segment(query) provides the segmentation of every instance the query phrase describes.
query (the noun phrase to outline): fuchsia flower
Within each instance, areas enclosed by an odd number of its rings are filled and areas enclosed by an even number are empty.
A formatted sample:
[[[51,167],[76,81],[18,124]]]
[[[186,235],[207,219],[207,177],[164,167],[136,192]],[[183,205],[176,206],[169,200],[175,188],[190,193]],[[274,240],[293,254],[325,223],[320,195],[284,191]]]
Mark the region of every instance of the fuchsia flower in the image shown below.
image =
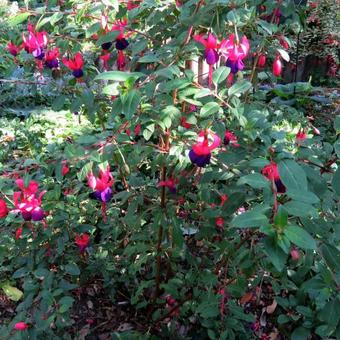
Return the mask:
[[[293,261],[298,261],[300,258],[300,254],[299,250],[294,247],[294,248],[291,249],[290,254]]]
[[[174,177],[169,177],[168,179],[164,181],[160,181],[158,184],[158,187],[167,187],[172,194],[176,194],[176,185],[178,182],[178,180],[173,178]]]
[[[189,153],[189,157],[192,163],[196,164],[199,167],[203,167],[210,164],[211,152],[219,146],[221,141],[220,137],[216,134],[215,134],[210,131],[201,131],[198,135],[197,142],[192,148]],[[212,142],[209,146],[209,136],[214,140]]]
[[[219,56],[217,51],[220,47],[220,43],[219,45],[216,38],[212,33],[209,33],[207,38],[205,40],[204,35],[194,35],[193,38],[197,41],[204,45],[205,48],[204,57],[206,61],[209,65],[213,65],[217,63],[219,59]]]
[[[215,220],[215,224],[216,226],[219,230],[223,230],[224,222],[224,221],[223,217],[219,216],[221,217],[217,217]]]
[[[280,57],[280,55],[277,55],[274,61],[273,66],[273,75],[276,77],[280,77],[282,72],[282,63]]]
[[[63,163],[62,170],[62,176],[65,176],[69,171],[70,170],[66,163],[64,165]]]
[[[285,49],[289,49],[289,45],[287,41],[283,35],[280,35],[279,38],[279,42],[281,46]]]
[[[192,124],[188,123],[186,117],[181,117],[180,120],[180,125],[186,129],[190,129],[192,126]]]
[[[240,144],[238,143],[238,139],[234,133],[228,130],[225,132],[224,139],[224,144],[227,145],[231,145],[233,147],[240,147]]]
[[[260,67],[264,67],[266,63],[266,55],[264,54],[260,54],[258,61],[258,66]]]
[[[121,51],[125,49],[129,46],[129,42],[126,39],[127,35],[125,35],[124,30],[125,32],[125,28],[127,25],[127,19],[125,18],[121,20],[115,20],[114,24],[112,27],[112,31],[119,31],[119,33],[117,37],[116,36],[116,41],[115,46],[117,50]]]
[[[276,186],[278,194],[279,193],[284,193],[286,192],[286,188],[285,187],[281,180],[278,169],[277,164],[273,161],[271,161],[271,163],[263,168],[261,172],[263,176],[267,178],[269,180],[274,182]]]
[[[244,69],[244,65],[243,61],[247,56],[250,50],[250,46],[247,37],[245,36],[242,37],[241,43],[236,39],[235,41],[235,34],[231,34],[228,39],[229,40],[224,40],[221,44],[221,52],[223,56],[227,58],[226,66],[231,68],[231,73],[235,74],[239,71],[241,71]]]
[[[78,246],[81,253],[83,253],[88,246],[90,241],[90,237],[87,233],[83,233],[83,234],[75,236],[75,242],[77,246]]]
[[[18,46],[13,43],[11,41],[7,44],[7,48],[11,55],[15,57],[16,57],[21,50],[22,48],[22,46]]]
[[[21,192],[14,192],[13,197],[15,207],[17,212],[21,212],[22,217],[26,221],[41,221],[44,217],[45,213],[41,207],[42,199],[43,195],[47,192],[44,189],[37,197],[38,187],[38,183],[34,181],[30,181],[27,187],[24,187],[24,181],[21,179],[17,179],[16,183],[21,190]]]
[[[91,198],[96,199],[100,201],[105,203],[111,200],[111,199],[113,195],[112,187],[114,183],[114,179],[111,173],[110,172],[110,168],[108,165],[106,169],[104,172],[101,168],[99,171],[99,176],[95,177],[92,172],[87,176],[89,188],[90,187],[95,191],[89,195]]]
[[[144,0],[128,0],[127,3],[127,10],[129,11],[135,8],[139,7],[140,3]]]
[[[27,329],[28,327],[28,325],[24,322],[18,322],[14,325],[14,329],[16,330],[23,331]]]
[[[62,61],[66,67],[73,71],[72,73],[75,78],[81,78],[83,75],[83,58],[80,52],[77,52],[72,60],[72,58],[63,58]]]
[[[299,130],[297,134],[296,133],[296,137],[295,140],[297,145],[299,146],[299,145],[303,144],[303,143],[307,138],[307,132],[306,134],[304,130]]]
[[[34,27],[33,26],[29,24],[28,27],[28,32],[29,30],[28,36],[23,35],[23,46],[27,53],[31,53],[36,59],[41,60],[44,58],[45,52],[44,54],[44,50],[46,47],[48,42],[47,33],[44,31],[40,32],[36,32]]]
[[[20,239],[22,234],[23,229],[24,228],[20,227],[16,229],[15,233],[15,237],[16,239]]]
[[[136,137],[137,136],[140,134],[141,130],[141,124],[137,124],[134,129],[134,133]]]
[[[0,199],[0,218],[5,218],[8,214],[9,211],[7,205],[5,201]]]
[[[51,69],[58,68],[59,64],[59,59],[58,61],[59,55],[59,50],[57,47],[53,49],[46,52],[45,59],[45,65],[49,68]]]

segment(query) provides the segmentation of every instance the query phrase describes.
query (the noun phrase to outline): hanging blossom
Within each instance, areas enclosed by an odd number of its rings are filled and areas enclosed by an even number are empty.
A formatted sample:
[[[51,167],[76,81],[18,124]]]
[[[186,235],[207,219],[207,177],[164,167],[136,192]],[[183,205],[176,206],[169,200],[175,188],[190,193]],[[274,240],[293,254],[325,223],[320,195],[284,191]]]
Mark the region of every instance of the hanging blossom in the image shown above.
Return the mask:
[[[16,45],[11,41],[7,44],[7,48],[11,55],[15,57],[19,54],[22,48],[22,45]]]
[[[176,184],[178,183],[178,179],[174,179],[173,177],[169,177],[168,179],[164,181],[160,181],[158,184],[158,187],[167,187],[172,194],[176,194]]]
[[[282,72],[282,63],[280,57],[280,55],[278,54],[275,59],[273,65],[273,75],[276,77],[280,77]]]
[[[236,135],[232,132],[228,130],[226,130],[224,137],[224,144],[227,145],[231,145],[233,147],[240,147],[240,144],[238,143],[238,139]]]
[[[304,129],[300,129],[296,135],[295,140],[296,144],[299,146],[304,143],[304,142],[307,138],[308,137],[307,134]]]
[[[217,40],[215,36],[211,33],[209,33],[207,37],[208,38],[204,38],[204,35],[195,35],[193,36],[194,40],[200,42],[205,48],[204,57],[206,61],[209,65],[213,65],[217,63],[219,59],[218,49],[220,48],[220,45]]]
[[[219,146],[221,141],[220,137],[216,134],[208,130],[209,131],[202,131],[198,134],[197,143],[193,145],[189,153],[189,157],[192,163],[196,164],[199,167],[203,167],[210,164],[211,152]],[[209,136],[213,140],[211,144],[209,144]]]
[[[24,322],[18,322],[14,325],[14,329],[19,331],[23,331],[27,329],[28,327],[28,325]]]
[[[47,34],[45,31],[39,32],[37,32],[33,26],[34,25],[29,24],[28,27],[28,36],[26,36],[23,32],[23,45],[26,52],[32,54],[36,59],[41,60],[43,59],[45,54],[44,50],[47,46],[48,40]]]
[[[266,55],[264,54],[260,54],[258,60],[258,66],[262,68],[263,67],[265,66],[266,62]]]
[[[114,179],[111,173],[110,172],[110,168],[108,165],[105,171],[101,169],[100,168],[98,177],[94,176],[92,172],[88,174],[87,178],[88,180],[88,186],[92,188],[94,192],[90,194],[90,197],[106,203],[110,201],[112,197],[113,194],[112,187],[114,183]]]
[[[48,68],[53,69],[58,68],[59,66],[59,50],[57,47],[53,49],[47,51],[45,55],[45,64]]]
[[[22,216],[25,221],[40,221],[45,217],[45,213],[41,207],[43,195],[46,193],[46,190],[41,191],[38,196],[38,183],[34,181],[30,181],[27,187],[24,186],[24,181],[21,179],[17,179],[16,183],[21,190],[21,192],[14,192],[13,197],[15,208],[14,212],[20,212]]]
[[[6,203],[4,200],[0,199],[0,218],[5,218],[8,214],[9,211]]]
[[[131,32],[127,33],[127,34],[124,32],[127,25],[127,18],[126,18],[119,20],[115,20],[114,24],[112,28],[112,31],[119,31],[119,33],[116,38],[115,45],[115,47],[118,51],[117,62],[117,66],[118,70],[124,70],[124,68],[126,64],[126,58],[124,52],[124,51],[129,45],[129,41],[128,43],[127,37],[133,33]]]
[[[281,180],[278,169],[277,164],[273,161],[271,161],[269,165],[267,165],[263,168],[261,172],[264,177],[271,181],[274,181],[276,188],[278,193],[285,193],[286,191],[286,189],[284,185]]]
[[[250,50],[250,46],[247,37],[243,35],[241,42],[238,41],[238,39],[235,39],[235,34],[231,34],[227,40],[222,41],[221,46],[221,52],[224,57],[227,58],[226,66],[230,68],[232,74],[236,74],[238,71],[242,71],[244,69],[244,65],[243,61],[247,56]]]
[[[75,238],[75,242],[79,249],[80,253],[84,253],[86,249],[89,245],[90,241],[90,237],[87,233],[83,233],[80,235],[76,235]]]
[[[81,53],[79,52],[77,52],[72,60],[72,58],[63,58],[62,61],[66,67],[67,67],[71,70],[74,77],[78,79],[79,78],[80,78],[84,75],[83,68],[83,58]]]

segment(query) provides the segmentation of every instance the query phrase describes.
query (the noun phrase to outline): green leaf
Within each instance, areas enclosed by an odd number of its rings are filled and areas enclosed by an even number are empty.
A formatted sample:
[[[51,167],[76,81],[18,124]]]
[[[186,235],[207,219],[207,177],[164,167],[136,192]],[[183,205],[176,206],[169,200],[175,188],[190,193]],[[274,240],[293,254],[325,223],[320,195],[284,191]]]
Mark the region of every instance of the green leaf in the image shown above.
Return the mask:
[[[271,238],[267,237],[264,242],[264,252],[265,252],[267,256],[269,261],[273,264],[276,269],[280,272],[282,271],[285,265],[287,259],[287,255],[276,243],[275,244]]]
[[[227,79],[228,75],[229,75],[231,70],[230,68],[225,66],[221,66],[214,71],[213,76],[212,78],[213,82],[216,86],[221,83],[225,80]]]
[[[158,62],[160,59],[156,54],[152,53],[148,54],[147,54],[140,58],[138,60],[139,63],[151,63]]]
[[[240,185],[247,184],[252,187],[256,189],[266,188],[270,186],[270,182],[264,178],[265,177],[258,173],[254,173],[242,177],[238,180],[237,184]]]
[[[281,228],[286,226],[288,222],[288,214],[284,207],[281,205],[280,205],[276,214],[274,218],[274,224],[279,227],[281,227]]]
[[[12,286],[8,284],[4,284],[3,286],[2,284],[2,288],[6,296],[13,301],[18,301],[22,298],[23,294],[23,292],[15,287]]]
[[[138,72],[131,72],[113,71],[109,71],[100,74],[96,76],[94,80],[111,80],[120,82],[124,82],[130,78],[133,77],[131,78],[137,79],[143,76],[145,74]]]
[[[66,265],[65,266],[65,271],[69,274],[73,276],[78,276],[80,274],[80,270],[78,266],[76,265],[78,264],[72,263],[71,262]]]
[[[297,327],[293,332],[291,336],[291,340],[307,340],[309,338],[310,334],[310,330],[303,327]]]
[[[284,206],[290,215],[294,216],[303,217],[309,217],[307,216],[317,217],[318,213],[316,209],[311,205],[306,203],[294,200],[284,204]]]
[[[63,313],[65,312],[72,306],[75,299],[69,296],[63,296],[58,302],[58,303],[60,306],[59,310],[57,310],[61,313]]]
[[[234,95],[239,95],[244,93],[249,90],[252,86],[252,85],[249,81],[243,80],[236,82],[233,86],[229,88],[228,92],[228,96],[230,97]]]
[[[334,129],[336,130],[336,134],[339,134],[340,132],[340,115],[337,115],[334,121]]]
[[[206,118],[216,113],[220,110],[220,107],[218,103],[214,102],[209,102],[202,107],[200,111],[200,117],[205,118]]]
[[[231,225],[232,227],[239,228],[254,228],[263,226],[267,224],[268,224],[268,220],[267,216],[256,211],[247,211],[237,216],[232,220]]]
[[[77,173],[77,178],[80,180],[78,181],[83,181],[92,170],[93,164],[93,162],[89,162],[83,166],[81,170]]]
[[[326,244],[322,244],[319,249],[326,263],[331,270],[340,272],[340,251],[335,247],[331,245]]]
[[[313,193],[308,191],[304,191],[295,189],[289,189],[287,192],[287,196],[288,196],[294,200],[306,203],[313,204],[317,203],[319,202],[319,198]]]
[[[147,126],[146,127],[143,131],[143,135],[144,139],[148,141],[150,139],[154,132],[155,128],[155,124],[151,124]]]
[[[289,240],[296,245],[304,249],[311,249],[313,250],[317,248],[316,242],[315,241],[313,237],[306,231],[300,227],[296,226],[288,226],[284,231],[284,233]]]
[[[329,301],[324,307],[318,315],[318,317],[329,325],[335,328],[336,328],[339,323],[340,317],[340,302],[337,298],[333,298],[333,300]]]
[[[340,197],[340,165],[333,176],[332,182],[332,186],[336,194]]]
[[[63,95],[59,95],[61,96],[56,97],[53,102],[52,105],[52,109],[55,111],[60,111],[63,107],[65,103],[66,97]]]
[[[131,119],[132,117],[136,112],[141,100],[141,96],[138,90],[131,90],[125,95],[121,97],[122,103],[122,112],[126,117],[127,119]]]
[[[94,34],[98,32],[101,28],[100,24],[101,23],[97,22],[95,23],[89,27],[86,31],[86,38],[88,38],[92,36]]]
[[[288,190],[300,190],[307,191],[307,178],[305,173],[303,169],[293,160],[287,159],[289,160],[284,160],[278,163],[278,168],[281,180]]]
[[[22,23],[22,22],[26,21],[28,17],[32,15],[31,13],[25,12],[23,13],[21,13],[13,17],[9,18],[8,23],[11,26],[15,26]]]

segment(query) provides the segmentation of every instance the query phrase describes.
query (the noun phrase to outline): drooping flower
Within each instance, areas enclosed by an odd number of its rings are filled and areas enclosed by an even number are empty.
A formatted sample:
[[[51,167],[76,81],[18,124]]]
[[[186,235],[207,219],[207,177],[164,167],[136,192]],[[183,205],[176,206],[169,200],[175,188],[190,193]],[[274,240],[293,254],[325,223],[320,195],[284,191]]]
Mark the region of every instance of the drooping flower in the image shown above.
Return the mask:
[[[65,176],[69,171],[70,170],[66,163],[67,162],[65,162],[62,167],[62,176]]]
[[[188,123],[186,117],[181,117],[180,120],[180,125],[186,129],[190,129],[192,126],[192,124]]]
[[[0,218],[5,218],[8,214],[9,211],[7,205],[5,201],[0,199]]]
[[[243,61],[247,56],[249,52],[250,48],[249,42],[246,36],[243,36],[240,43],[235,37],[235,34],[231,34],[228,39],[223,41],[221,44],[221,52],[224,57],[227,58],[226,66],[231,68],[231,73],[235,74],[239,71],[241,71],[244,69],[244,65]]]
[[[290,254],[293,261],[298,261],[300,258],[300,253],[298,249],[294,247],[294,248],[291,249]]]
[[[47,33],[44,31],[40,32],[36,32],[34,27],[32,25],[28,25],[28,30],[29,32],[27,37],[24,33],[23,36],[23,46],[27,53],[31,53],[36,59],[41,60],[44,58],[45,52],[44,54],[44,49],[46,48],[48,41]]]
[[[16,239],[20,239],[22,234],[23,229],[24,228],[20,227],[16,229],[15,233],[15,237]]]
[[[218,49],[220,48],[220,45],[217,40],[215,36],[211,33],[209,33],[207,37],[208,38],[204,38],[204,35],[195,35],[193,36],[194,40],[195,40],[201,43],[205,48],[204,57],[206,61],[209,65],[213,65],[217,63],[219,59]]]
[[[62,61],[66,67],[73,71],[72,73],[75,78],[81,78],[83,75],[84,74],[83,69],[83,58],[81,53],[79,52],[77,52],[72,60],[72,58],[63,58]]]
[[[104,54],[100,56],[100,58],[103,62],[104,69],[107,70],[109,69],[108,61],[110,60],[110,53],[104,50]]]
[[[176,194],[176,185],[178,182],[178,180],[173,178],[174,177],[169,177],[168,179],[164,181],[160,181],[158,184],[158,187],[167,187],[172,194]]]
[[[122,71],[122,69],[123,71],[126,65],[126,60],[125,56],[124,51],[120,50],[118,51],[117,60],[117,69]]]
[[[90,237],[87,233],[83,233],[79,235],[76,235],[75,238],[75,242],[78,247],[79,247],[80,253],[83,253],[88,246],[90,241]]]
[[[307,138],[307,133],[302,129],[301,131],[300,129],[296,135],[295,139],[296,143],[298,146],[302,144],[303,144],[303,143]]]
[[[280,77],[282,72],[282,63],[279,55],[277,55],[274,61],[273,66],[273,75],[276,77]]]
[[[140,134],[141,130],[141,124],[137,124],[134,129],[134,133],[136,137],[137,136]]]
[[[13,196],[14,204],[16,209],[14,211],[20,212],[22,216],[25,221],[40,221],[45,217],[45,213],[41,207],[42,199],[43,195],[47,192],[44,189],[38,196],[38,183],[34,181],[30,181],[27,187],[24,187],[24,181],[21,179],[17,179],[16,183],[22,191],[20,192],[14,192]]]
[[[223,230],[224,222],[224,221],[223,217],[220,216],[215,219],[215,223],[216,227],[220,230]]]
[[[278,169],[277,164],[273,161],[271,161],[271,163],[263,168],[261,172],[263,176],[267,178],[269,180],[274,182],[278,193],[285,193],[286,191],[286,189],[284,185],[281,180]]]
[[[22,48],[22,46],[15,45],[15,44],[10,41],[7,45],[7,48],[11,55],[15,57],[16,57],[21,50]]]
[[[110,172],[110,168],[108,165],[105,171],[101,170],[100,168],[98,177],[95,177],[92,172],[88,174],[87,178],[89,187],[91,187],[94,191],[94,192],[90,194],[90,197],[98,200],[105,203],[111,200],[111,199],[113,195],[112,187],[114,183],[114,179],[111,173]]]
[[[18,322],[14,325],[14,329],[16,330],[23,331],[27,329],[28,327],[28,325],[24,322]]]
[[[126,49],[129,45],[129,43],[126,38],[127,36],[124,32],[127,25],[127,19],[125,18],[121,20],[115,20],[114,24],[112,27],[112,31],[119,31],[119,33],[116,38],[115,46],[117,50],[121,51]]]
[[[49,68],[51,69],[58,68],[59,64],[59,59],[58,61],[59,55],[59,51],[58,47],[55,48],[46,52],[45,59],[45,65]]]
[[[139,7],[140,3],[144,0],[128,0],[127,3],[127,10],[129,11],[135,8]]]
[[[289,45],[286,39],[283,35],[280,35],[279,38],[279,42],[281,46],[285,49],[289,49]]]
[[[238,139],[236,135],[232,132],[228,130],[225,132],[224,139],[224,144],[227,145],[231,145],[233,147],[240,147],[240,144],[238,143]]]
[[[198,134],[197,143],[193,145],[189,153],[189,157],[192,163],[196,164],[199,167],[203,167],[210,164],[211,152],[219,146],[221,141],[220,137],[216,134],[215,134],[210,131],[202,131]],[[209,137],[213,139],[212,143],[209,145]]]
[[[260,54],[258,61],[258,66],[260,67],[264,67],[266,63],[266,55],[264,54]]]

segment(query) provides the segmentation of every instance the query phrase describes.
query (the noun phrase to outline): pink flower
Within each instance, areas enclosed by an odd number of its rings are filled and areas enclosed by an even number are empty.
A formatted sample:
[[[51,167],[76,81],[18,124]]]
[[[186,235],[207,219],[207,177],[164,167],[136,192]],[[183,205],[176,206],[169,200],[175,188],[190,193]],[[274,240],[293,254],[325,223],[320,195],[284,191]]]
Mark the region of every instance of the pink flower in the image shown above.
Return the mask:
[[[293,261],[298,261],[300,258],[300,251],[299,253],[298,249],[294,248],[292,250],[291,248],[290,254]]]
[[[279,38],[279,42],[281,46],[285,49],[289,49],[289,45],[287,41],[283,35],[280,35]]]
[[[62,176],[64,176],[69,172],[69,168],[65,163],[62,167]]]
[[[219,59],[219,56],[217,50],[219,49],[220,45],[217,41],[216,37],[211,33],[209,33],[207,38],[205,40],[204,35],[195,35],[193,36],[194,40],[195,40],[201,43],[205,47],[205,51],[204,56],[206,60],[206,61],[209,65],[213,65],[217,63]]]
[[[5,201],[0,199],[0,218],[5,218],[8,214],[9,211],[7,205]]]
[[[215,221],[215,223],[216,227],[220,230],[223,230],[224,222],[224,221],[223,217],[217,217]]]
[[[186,117],[181,117],[180,120],[180,125],[186,129],[190,129],[192,126],[192,124],[188,123]]]
[[[263,168],[261,172],[263,176],[267,178],[269,180],[274,182],[278,193],[283,193],[287,190],[281,180],[278,169],[277,164],[273,161],[271,161],[271,163]]]
[[[14,329],[17,330],[23,331],[27,329],[28,327],[28,325],[24,322],[19,322],[15,324]]]
[[[208,130],[209,131],[201,131],[198,135],[197,143],[193,145],[193,146],[189,153],[189,157],[192,163],[193,163],[200,167],[204,167],[205,165],[210,164],[211,152],[219,146],[221,142],[221,138],[217,135]],[[213,140],[211,144],[209,144],[209,138],[210,136]]]
[[[134,132],[135,136],[138,136],[140,134],[141,130],[141,124],[137,124],[135,127]]]
[[[44,50],[46,47],[48,42],[47,33],[44,31],[40,32],[36,32],[34,27],[32,25],[28,25],[28,30],[29,32],[27,37],[24,33],[23,36],[23,45],[26,51],[26,52],[30,53],[36,58],[40,60],[44,59]]]
[[[120,50],[118,51],[117,62],[117,69],[122,71],[122,69],[123,71],[126,65],[126,60],[125,56],[124,51]]]
[[[258,61],[258,66],[260,67],[264,67],[266,63],[266,55],[264,54],[260,54]]]
[[[168,179],[164,181],[160,181],[158,184],[158,187],[167,187],[172,194],[175,194],[176,192],[176,185],[178,182],[178,180],[173,178],[174,177],[169,177]]]
[[[88,246],[90,241],[90,237],[87,233],[83,233],[83,234],[75,236],[75,242],[77,246],[78,246],[81,253],[83,253]]]
[[[72,60],[72,58],[63,58],[62,61],[66,67],[73,71],[72,73],[75,78],[81,78],[83,75],[84,74],[82,68],[83,70],[83,58],[81,53],[79,52],[77,52]]]
[[[15,181],[21,190],[21,192],[14,192],[13,197],[15,208],[14,212],[20,212],[22,216],[25,221],[40,221],[45,217],[45,213],[41,207],[42,199],[43,196],[46,192],[46,190],[42,191],[37,197],[38,187],[38,183],[34,181],[30,181],[27,187],[24,187],[24,182],[21,178]]]
[[[274,61],[273,66],[273,75],[276,77],[280,77],[282,72],[282,63],[280,59],[280,57],[281,56],[277,55]]]
[[[22,234],[23,229],[24,228],[20,227],[16,229],[15,233],[15,237],[16,239],[20,239]]]
[[[303,143],[307,138],[307,134],[303,131],[305,130],[299,130],[299,131],[296,135],[296,136],[295,140],[297,145],[299,145],[303,144]]]
[[[227,40],[222,41],[221,46],[221,53],[227,60],[226,66],[231,68],[231,73],[235,74],[239,71],[244,69],[243,59],[245,59],[249,53],[250,47],[247,37],[245,36],[242,37],[241,43],[235,39],[235,34],[231,34]]]
[[[22,46],[18,46],[11,42],[10,41],[7,45],[7,48],[11,55],[15,57],[16,57],[21,50],[22,48]]]
[[[229,144],[233,147],[238,148],[236,147],[240,147],[240,145],[236,136],[234,133],[228,130],[225,132],[224,139],[224,143],[225,145],[229,145]]]
[[[59,64],[59,59],[58,61],[59,55],[59,50],[57,47],[53,49],[46,52],[45,59],[45,63],[47,67],[51,69],[58,68]]]
[[[98,177],[95,177],[92,172],[87,176],[88,182],[88,186],[95,190],[94,192],[90,194],[91,198],[99,200],[105,203],[111,200],[113,193],[111,186],[112,187],[114,183],[114,179],[111,173],[110,172],[110,168],[108,165],[105,171],[101,170],[100,168]]]

